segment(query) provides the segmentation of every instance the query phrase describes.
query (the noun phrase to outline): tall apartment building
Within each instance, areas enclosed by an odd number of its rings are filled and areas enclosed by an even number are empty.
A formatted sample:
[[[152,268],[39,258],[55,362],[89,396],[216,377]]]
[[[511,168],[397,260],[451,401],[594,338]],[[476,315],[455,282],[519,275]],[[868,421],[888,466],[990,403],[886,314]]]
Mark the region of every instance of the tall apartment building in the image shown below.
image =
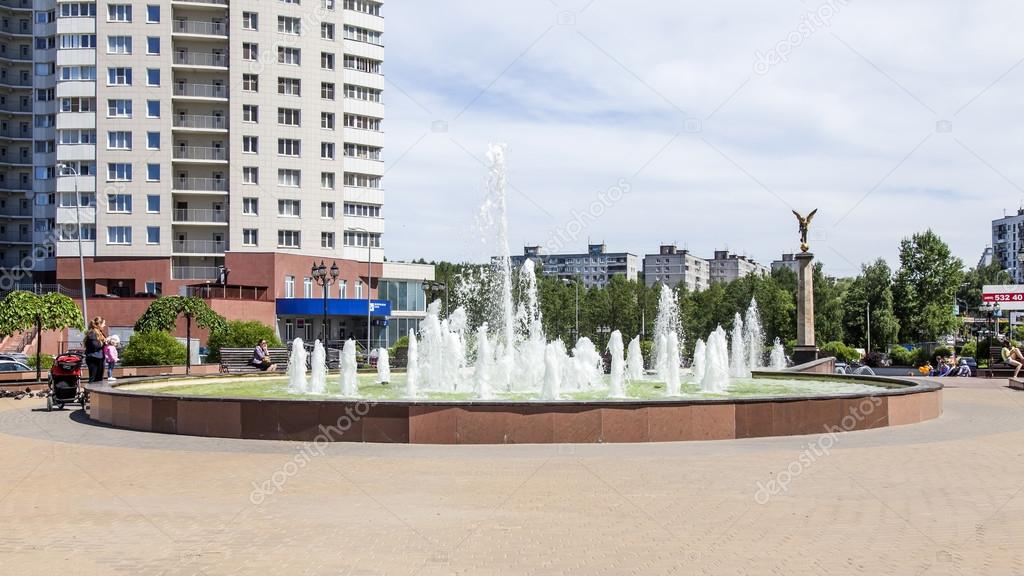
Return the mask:
[[[781,258],[772,262],[770,268],[773,273],[779,269],[786,268],[797,274],[798,272],[798,263],[795,259],[795,254],[791,253],[782,254]]]
[[[712,283],[727,283],[751,274],[766,276],[770,274],[770,269],[745,256],[731,254],[727,251],[715,251],[714,256],[710,261],[710,279]]]
[[[1024,208],[1020,208],[1015,215],[1006,216],[992,221],[992,261],[997,261],[1010,273],[1015,283],[1024,283],[1024,262],[1020,261],[1018,255],[1024,253]]]
[[[513,267],[520,267],[528,259],[533,260],[539,270],[545,275],[568,280],[579,278],[587,288],[605,286],[614,275],[622,275],[628,280],[636,280],[639,272],[639,260],[636,255],[624,252],[609,253],[605,244],[590,244],[586,254],[563,254],[551,255],[545,254],[541,246],[525,246],[523,255],[512,256],[511,260]]]
[[[649,254],[645,256],[643,266],[646,286],[650,287],[658,283],[673,287],[683,283],[689,292],[698,292],[707,288],[710,284],[710,265],[708,261],[692,254],[687,250],[680,250],[674,245],[661,245],[658,254]]]
[[[366,298],[381,274],[383,221],[382,2],[369,0],[187,0],[106,1],[0,0],[0,268],[24,272],[24,282],[54,283],[76,295],[79,288],[79,243],[84,254],[87,295],[128,297],[141,293],[186,294],[221,278],[222,268],[230,270],[229,285],[259,293],[264,301],[313,296],[310,263],[323,260],[341,267],[331,298]]]

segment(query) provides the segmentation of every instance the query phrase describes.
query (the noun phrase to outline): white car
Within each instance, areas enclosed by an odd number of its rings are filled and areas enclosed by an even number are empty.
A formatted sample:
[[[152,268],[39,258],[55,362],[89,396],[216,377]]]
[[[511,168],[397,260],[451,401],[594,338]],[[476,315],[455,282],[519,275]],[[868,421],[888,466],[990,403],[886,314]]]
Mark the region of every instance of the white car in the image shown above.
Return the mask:
[[[5,360],[0,360],[0,373],[7,372],[23,372],[32,371],[33,369],[21,362]]]

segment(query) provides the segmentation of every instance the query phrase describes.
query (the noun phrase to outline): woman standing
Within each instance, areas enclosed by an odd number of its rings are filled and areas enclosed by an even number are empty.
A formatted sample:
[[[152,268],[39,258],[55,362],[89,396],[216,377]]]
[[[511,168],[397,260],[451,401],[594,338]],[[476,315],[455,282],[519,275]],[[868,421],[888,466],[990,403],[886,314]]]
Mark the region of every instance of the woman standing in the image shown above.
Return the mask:
[[[104,347],[106,339],[104,331],[106,327],[105,320],[101,317],[96,317],[91,322],[83,343],[85,350],[86,362],[89,372],[89,382],[98,382],[102,380],[104,368]]]

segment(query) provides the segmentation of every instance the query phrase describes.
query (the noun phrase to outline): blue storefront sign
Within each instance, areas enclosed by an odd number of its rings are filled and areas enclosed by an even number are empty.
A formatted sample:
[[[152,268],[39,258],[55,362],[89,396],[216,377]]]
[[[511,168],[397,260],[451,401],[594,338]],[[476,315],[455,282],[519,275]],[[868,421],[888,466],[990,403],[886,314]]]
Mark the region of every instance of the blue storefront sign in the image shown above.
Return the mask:
[[[324,302],[322,298],[306,299],[302,298],[276,299],[276,313],[279,317],[284,316],[298,316],[315,317],[322,316],[324,312]],[[366,317],[368,300],[363,299],[327,299],[327,315],[331,317]],[[370,316],[385,318],[391,315],[391,303],[386,300],[369,300]]]

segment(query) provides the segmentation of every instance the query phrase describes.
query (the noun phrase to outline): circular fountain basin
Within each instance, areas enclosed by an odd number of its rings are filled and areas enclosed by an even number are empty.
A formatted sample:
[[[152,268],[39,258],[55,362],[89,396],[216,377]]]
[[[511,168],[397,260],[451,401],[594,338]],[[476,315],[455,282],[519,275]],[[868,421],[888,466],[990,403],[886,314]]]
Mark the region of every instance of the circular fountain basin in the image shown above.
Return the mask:
[[[402,374],[397,374],[389,387],[373,384],[373,375],[360,375],[360,398],[338,398],[337,382],[330,382],[327,395],[297,397],[288,393],[286,381],[279,377],[226,377],[90,384],[90,418],[105,424],[142,431],[214,437],[323,442],[331,441],[454,444],[650,442],[724,439],[843,432],[920,422],[938,417],[942,413],[941,385],[908,379],[767,372],[733,383],[729,395],[699,394],[694,386],[684,386],[681,397],[664,397],[664,385],[653,381],[630,385],[628,399],[611,399],[602,391],[566,393],[558,400],[544,400],[528,394],[506,394],[490,400],[472,399],[468,393],[436,393],[413,399],[401,398]]]

